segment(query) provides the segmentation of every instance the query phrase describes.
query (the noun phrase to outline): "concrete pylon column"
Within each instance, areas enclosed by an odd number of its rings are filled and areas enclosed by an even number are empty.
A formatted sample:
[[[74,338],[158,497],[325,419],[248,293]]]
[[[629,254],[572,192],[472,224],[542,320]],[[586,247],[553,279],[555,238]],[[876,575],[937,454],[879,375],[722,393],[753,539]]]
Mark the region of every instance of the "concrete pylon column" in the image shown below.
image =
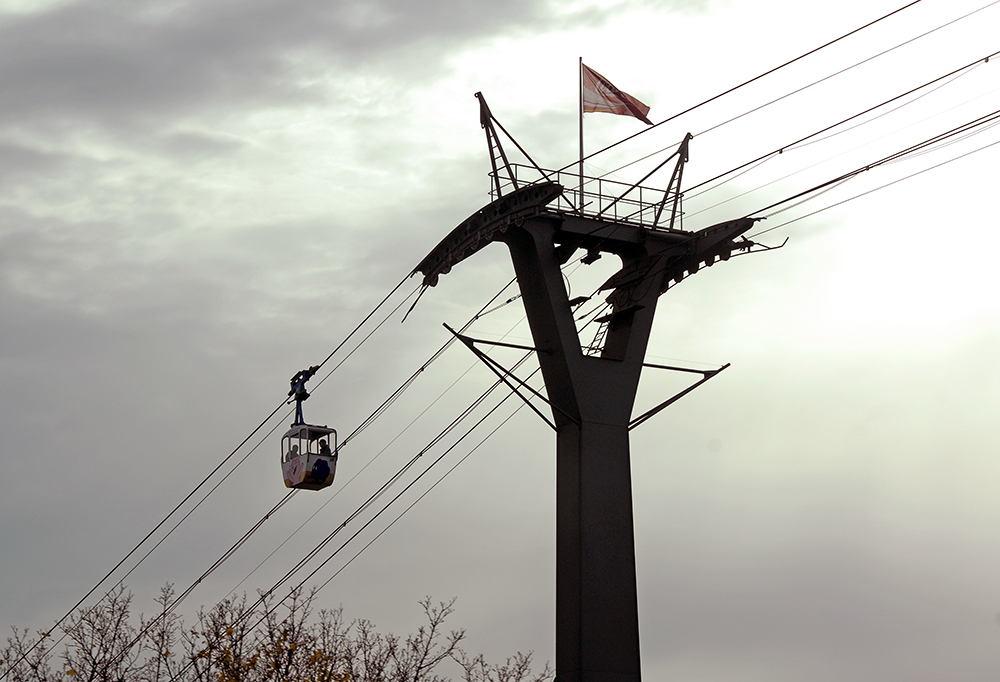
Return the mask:
[[[454,228],[416,267],[426,287],[436,286],[440,276],[494,241],[504,242],[510,251],[557,429],[556,675],[559,682],[640,682],[638,617],[628,429],[658,297],[683,279],[738,252],[752,253],[758,245],[742,236],[755,222],[749,217],[711,225],[695,232],[658,228],[629,220],[656,206],[638,202],[639,211],[623,219],[600,217],[624,195],[594,214],[546,207],[564,193],[556,181],[530,183],[507,192],[496,174],[495,199]],[[578,247],[592,254],[613,254],[622,259],[622,268],[601,287],[612,307],[600,357],[583,354],[559,265]],[[649,417],[718,372],[712,373],[640,418]],[[497,139],[483,101],[488,140]]]
[[[639,634],[631,487],[627,427],[587,422],[581,426],[571,425],[561,428],[557,438],[557,474],[556,671],[559,682],[638,682],[640,678]]]
[[[556,672],[558,682],[640,682],[639,634],[628,427],[660,287],[638,287],[645,292],[628,310],[612,319],[602,357],[586,356],[582,351],[554,245],[559,222],[537,217],[508,228],[502,238],[510,251],[557,427],[556,594]],[[633,244],[617,251],[626,264],[646,255],[642,246]]]

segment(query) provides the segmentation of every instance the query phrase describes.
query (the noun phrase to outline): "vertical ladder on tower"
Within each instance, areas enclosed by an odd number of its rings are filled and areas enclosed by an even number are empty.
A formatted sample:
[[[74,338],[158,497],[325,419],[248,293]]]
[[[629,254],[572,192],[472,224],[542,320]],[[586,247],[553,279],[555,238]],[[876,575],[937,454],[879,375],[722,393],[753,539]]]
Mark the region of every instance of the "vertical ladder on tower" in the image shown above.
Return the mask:
[[[583,349],[584,355],[593,356],[598,356],[603,352],[604,343],[611,321],[609,314],[606,318],[598,318],[599,326],[591,343]]]

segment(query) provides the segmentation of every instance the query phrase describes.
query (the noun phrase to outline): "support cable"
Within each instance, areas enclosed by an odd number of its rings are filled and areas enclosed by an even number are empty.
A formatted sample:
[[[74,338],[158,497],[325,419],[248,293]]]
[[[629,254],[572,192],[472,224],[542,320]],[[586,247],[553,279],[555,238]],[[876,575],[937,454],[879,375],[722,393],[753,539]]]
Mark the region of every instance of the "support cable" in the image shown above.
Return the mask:
[[[873,117],[819,138],[814,139],[796,145],[795,150],[821,143],[862,127],[901,110],[949,85],[955,81],[971,73],[988,62],[988,58],[984,61],[979,61],[967,69],[956,74],[951,78],[942,82],[935,87],[917,96]],[[946,110],[954,109],[950,107]]]
[[[290,591],[295,592],[319,570],[331,560],[404,494],[491,415],[510,397],[509,393],[497,405],[492,408],[443,453],[381,509],[336,550]],[[248,616],[283,584],[287,581],[312,558],[316,556],[346,525],[382,495],[387,487],[386,485],[370,498],[339,526],[269,589],[259,593],[258,599],[244,614],[237,618],[234,624]],[[460,423],[502,383],[498,380],[464,411],[458,417],[390,479],[393,483],[424,454]],[[266,609],[265,614],[251,628],[255,628],[285,600],[283,599],[274,605]],[[171,681],[175,680],[193,664],[193,660],[172,677]],[[130,649],[145,631],[125,649]],[[529,357],[530,352],[519,362],[518,366]]]
[[[999,140],[923,169],[901,178],[858,194],[825,207],[777,225],[752,234],[747,238],[753,238],[772,231],[817,214],[886,188],[966,157],[1000,144]]]
[[[785,99],[844,73],[887,54],[949,26],[997,4],[1000,4],[1000,0],[994,0],[985,5],[923,33],[902,42],[894,46],[808,84],[802,87],[756,107],[727,120],[710,127],[698,134],[700,136]]]
[[[254,453],[275,430],[279,427],[282,422],[278,422],[257,442],[237,464],[204,495],[199,502],[192,507],[153,547],[146,552],[135,565],[118,580],[115,587],[121,586],[129,575],[151,554],[189,517],[199,508],[216,489],[222,485],[250,455]],[[298,491],[293,490],[289,492],[281,502],[281,505]],[[260,523],[267,519],[275,510],[271,510]],[[102,599],[110,595],[111,591],[107,591]],[[285,416],[291,416],[291,410]]]
[[[936,32],[986,9],[1000,3],[1000,0],[993,1],[961,16],[876,54],[855,63],[838,71],[823,77],[766,103],[753,108],[727,120],[714,125],[698,133],[695,137],[699,137],[708,133],[792,96],[853,69],[866,63]],[[675,143],[622,165],[595,178],[602,179],[615,174],[629,167],[676,147]]]
[[[130,558],[188,502],[217,472],[286,405],[283,399],[235,448],[214,467],[204,479],[200,482],[119,561],[62,616],[49,628],[49,632],[56,629],[114,574]],[[363,325],[371,318],[408,279],[410,275],[406,275],[385,297],[348,335],[319,365],[325,365],[341,347],[360,330]],[[9,663],[1,679],[7,679],[16,665],[25,660],[44,638],[40,638],[15,661]],[[176,524],[167,535],[173,532],[179,524]],[[150,555],[148,553],[142,557],[139,563]],[[131,570],[136,569],[138,563]]]
[[[413,502],[407,507],[383,529],[332,575],[328,579],[318,586],[317,591],[324,588],[366,550],[427,495],[432,491],[450,474],[490,438],[523,408],[524,404],[516,406],[513,412],[509,415],[454,465]]]
[[[689,218],[719,207],[725,204],[753,193],[771,185],[788,179],[801,172],[815,168],[834,159],[855,151],[876,141],[884,139],[949,111],[957,109],[985,96],[994,93],[997,89],[990,92],[967,100],[961,103],[922,119],[903,128],[897,129],[890,133],[868,141],[834,155],[752,188],[694,212],[687,214]],[[768,160],[766,159],[711,187],[702,190],[687,197],[689,200],[710,192],[735,179],[753,170]],[[946,83],[935,88],[932,92],[948,84]],[[827,139],[841,133],[836,133],[823,139]]]
[[[982,131],[1000,123],[1000,110],[997,110],[903,149],[878,160],[815,186],[809,189],[750,213],[743,217],[751,218],[756,214],[773,209],[800,198],[812,195],[833,185],[838,185],[868,170],[904,159],[908,157],[932,148],[938,148],[943,144],[952,142],[954,137],[964,139],[973,133]],[[834,207],[927,171],[933,169],[1000,143],[997,141],[938,164],[882,186],[862,193],[814,212],[770,228],[748,235],[747,240],[796,221]],[[666,265],[662,264],[650,274],[655,275],[666,270]]]
[[[559,169],[556,173],[562,172],[579,163],[609,150],[657,127],[703,106],[782,69],[846,38],[909,8],[917,4],[921,0],[914,0],[907,4],[859,27],[841,36],[788,61],[727,90],[669,117],[638,132],[590,154]]]
[[[1000,51],[996,51],[961,67],[893,97],[831,125],[827,126],[796,141],[778,148],[752,160],[688,188],[688,192],[713,182],[766,159],[783,153],[787,150],[791,149],[804,142],[884,106],[961,72],[987,62],[995,56],[1000,55]]]
[[[367,333],[349,353],[345,356],[325,375],[315,384],[313,391],[320,386],[338,369],[373,335],[392,317],[396,314],[399,310],[420,288],[419,284],[414,290],[410,292],[407,296],[374,327]],[[343,342],[317,367],[320,367],[328,361],[344,344]]]
[[[342,447],[366,429],[380,416],[415,382],[418,377],[454,343],[455,339],[451,337],[395,391],[367,418],[347,436],[343,440]],[[463,332],[482,317],[493,310],[486,311],[502,294],[509,287],[516,281],[516,277],[503,286],[462,328]],[[497,307],[501,307],[517,299],[513,298]]]
[[[328,557],[317,566],[294,587],[290,591],[291,595],[301,589],[303,585],[336,556],[352,541],[407,492],[435,466],[439,463],[487,419],[495,413],[514,393],[508,393],[457,440],[443,452],[432,462],[412,481],[386,504],[370,519]],[[503,383],[497,380],[476,402],[477,405]],[[261,596],[262,598],[254,606],[262,602],[264,597],[273,593],[285,579],[283,579]],[[523,363],[530,356],[530,352],[519,361],[515,367]],[[264,619],[260,619],[253,627],[257,626]],[[463,415],[468,413],[468,409]]]
[[[236,452],[276,414],[285,406],[283,400],[264,420],[189,493],[113,567],[72,607],[50,627],[46,634],[50,633],[61,625],[74,612],[119,568],[134,554],[189,500],[215,475]],[[29,654],[40,644],[44,637],[42,637],[28,648],[16,661],[9,662],[7,669],[1,679],[7,679],[14,667],[26,659]]]
[[[312,559],[316,556],[333,540],[335,536],[369,507],[373,504],[422,457],[456,428],[497,388],[503,384],[498,380],[485,391],[467,407],[406,463],[377,491],[319,543],[302,559],[297,563],[265,593],[261,597],[271,594],[283,584],[289,580]],[[518,364],[522,363],[530,356],[529,352]]]
[[[114,661],[115,665],[119,664],[133,647],[144,638],[151,629],[164,618],[175,610],[194,590],[198,585],[215,571],[227,559],[239,549],[253,533],[260,528],[262,524],[282,507],[293,497],[297,490],[293,490],[288,493],[266,514],[202,574],[168,605],[164,608],[162,612],[148,622],[130,642],[123,648]]]
[[[388,293],[372,311],[368,313],[365,317],[330,353],[319,365],[320,368],[327,363],[360,329],[399,289],[411,275],[407,275]]]
[[[995,56],[1000,55],[1000,51],[996,51],[988,55],[900,94],[812,133],[796,141],[781,147],[690,187],[685,193],[704,186],[741,171],[745,172],[755,168],[776,155],[782,154],[788,150],[799,147],[802,143],[900,99],[941,81],[952,78],[988,62]],[[700,194],[720,186],[728,181],[723,181],[704,191]],[[601,225],[594,228],[591,233],[606,226]],[[739,177],[740,173],[732,178]]]
[[[1000,51],[996,51],[961,67],[884,101],[878,104],[823,128],[793,142],[722,173],[689,188],[687,192],[707,185],[739,171],[757,166],[776,155],[780,155],[785,151],[797,147],[802,143],[846,123],[927,87],[985,63],[995,56],[1000,55]],[[601,229],[602,225],[594,228],[591,232]],[[830,182],[838,182],[837,178]],[[820,187],[825,187],[827,183]]]
[[[1000,109],[991,113],[975,119],[943,133],[939,134],[871,163],[827,181],[787,198],[750,213],[745,217],[751,217],[755,214],[770,210],[804,196],[812,194],[829,186],[857,176],[864,172],[906,157],[915,153],[937,145],[949,139],[960,135],[964,136],[971,131],[983,126],[1000,122]]]
[[[119,586],[136,567],[158,547],[163,543],[172,532],[201,506],[214,491],[233,474],[240,465],[247,460],[282,423],[278,422],[262,437],[260,441],[244,455],[231,470],[210,489],[195,506],[187,512],[163,538],[146,553],[135,566],[118,581]],[[239,540],[225,553],[197,580],[180,597],[177,604],[242,546],[251,535],[257,530],[279,509],[297,494],[298,490],[289,490],[275,508],[267,513]],[[324,381],[338,368],[369,338],[389,319],[398,311],[415,292],[405,298],[377,325],[362,340],[359,344],[318,383],[317,387]]]
[[[274,514],[288,502],[298,491],[293,489],[287,493],[279,502],[277,505],[268,512],[238,540],[198,578],[183,592],[175,599],[171,603],[158,618],[150,622],[125,649],[126,652],[133,647],[159,619],[172,612],[177,608],[184,599],[192,593],[194,589],[216,570],[229,558],[244,545],[247,540]],[[485,394],[480,400],[475,403],[456,419],[456,421],[443,432],[420,453],[408,463],[378,490],[353,514],[342,525],[342,527],[377,501],[419,458],[428,449],[432,447],[442,438],[449,433],[451,429],[463,420],[467,413],[489,394]],[[516,279],[512,279],[493,296],[483,307],[462,329],[466,329],[474,322],[484,315],[487,308],[495,302],[496,300]],[[411,379],[404,383],[404,386],[394,394],[393,400],[407,387],[412,384],[412,380],[422,372],[431,362],[442,354],[449,344],[446,343],[443,347],[436,352],[429,361],[417,371]],[[384,324],[412,295],[412,293],[405,299],[376,326],[376,329]],[[262,439],[236,466],[238,467],[263,441]],[[490,312],[517,299],[514,297],[509,300],[491,309]],[[377,415],[385,411],[386,403],[376,410]],[[332,538],[332,534],[331,537],[313,552],[321,551],[323,546]],[[222,482],[221,480],[208,494],[211,494]],[[302,561],[305,562],[311,559],[314,554],[311,554]],[[364,427],[359,427],[351,436],[357,435],[358,431]],[[373,332],[370,332],[361,343],[368,339]],[[181,521],[187,518],[194,510],[192,509]],[[389,296],[380,303],[380,307],[388,300]],[[331,373],[344,362],[343,361],[331,370]],[[226,478],[234,472],[236,467],[226,475]],[[364,426],[369,424],[374,420],[370,418]],[[200,505],[208,496],[207,494],[198,504]],[[273,432],[277,428],[276,424],[269,433]],[[366,322],[371,317],[371,313],[365,319]],[[324,362],[334,355],[331,353]],[[292,574],[298,570],[298,567],[293,569]],[[344,345],[343,341],[338,347],[338,349]],[[357,346],[348,356],[356,351]],[[400,287],[397,285],[396,290]]]
[[[385,532],[391,528],[412,509],[433,490],[456,469],[487,441],[491,438],[524,407],[523,403],[514,408],[512,412],[480,441],[468,452],[425,491],[416,499],[373,538],[363,547],[332,575],[319,585],[316,591],[321,590],[325,587],[356,559],[367,549],[373,545]],[[532,376],[539,371],[536,369]],[[504,401],[511,396],[508,394]],[[477,427],[482,420],[476,424]],[[299,585],[300,588],[305,581]]]
[[[401,468],[346,519],[267,591],[262,592],[250,610],[263,603],[266,598],[287,581],[326,546],[338,533],[379,499],[428,451],[463,421],[501,382],[497,382],[464,411],[436,437]],[[123,658],[160,620],[175,609],[202,582],[217,569],[244,544],[249,537],[273,514],[277,512],[297,491],[290,491],[266,514],[253,526],[200,576],[192,583],[155,618],[151,619],[122,651],[118,658]],[[361,528],[364,529],[388,507],[388,504]],[[423,473],[405,488],[403,492],[409,489]],[[440,456],[431,466],[441,460]]]
[[[308,524],[322,510],[359,476],[420,418],[448,393],[467,373],[476,366],[474,363],[431,402],[398,434],[363,466],[345,483],[290,534],[266,557],[235,586],[229,591],[230,595],[237,589],[279,551],[285,544]],[[516,281],[516,277],[509,282],[492,298],[462,327],[463,331],[468,329],[472,323],[491,313],[504,307],[520,298],[519,294],[512,297],[490,308],[489,306]],[[405,382],[404,386],[409,386],[418,375],[437,357],[455,341],[453,336],[439,349],[432,356],[421,368]],[[351,438],[359,433],[361,426],[347,437]],[[375,412],[384,411],[381,405]]]

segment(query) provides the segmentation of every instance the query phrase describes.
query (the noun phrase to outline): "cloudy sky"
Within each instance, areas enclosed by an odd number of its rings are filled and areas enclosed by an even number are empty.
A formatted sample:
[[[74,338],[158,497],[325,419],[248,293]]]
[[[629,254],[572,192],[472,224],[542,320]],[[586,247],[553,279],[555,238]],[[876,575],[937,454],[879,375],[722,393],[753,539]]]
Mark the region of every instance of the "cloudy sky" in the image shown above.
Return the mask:
[[[282,402],[291,374],[322,361],[448,231],[489,200],[488,160],[473,93],[483,91],[497,117],[542,166],[559,169],[577,158],[577,57],[650,106],[653,122],[671,116],[904,5],[902,0],[813,4],[781,0],[573,2],[210,0],[195,2],[0,0],[0,577],[0,625],[48,629]],[[995,680],[1000,670],[1000,470],[994,414],[1000,404],[1000,281],[993,263],[1000,239],[994,203],[1000,132],[986,128],[880,168],[758,223],[759,241],[784,248],[705,269],[662,297],[649,350],[651,362],[731,368],[632,434],[643,675],[657,680]],[[686,230],[751,214],[811,187],[1000,109],[996,30],[1000,9],[984,0],[924,0],[869,29],[589,160],[588,174],[634,182],[693,132],[685,189],[781,148],[785,151],[739,175],[691,190],[684,200]],[[539,662],[553,659],[554,437],[541,421],[523,409],[476,451],[473,447],[515,409],[510,400],[306,584],[323,584],[462,457],[471,456],[321,590],[321,602],[400,633],[419,625],[418,598],[458,598],[452,624],[469,630],[469,648],[496,659],[533,649]],[[345,447],[333,489],[297,495],[181,605],[185,617],[231,592],[268,588],[491,384],[491,375],[459,346],[433,363],[387,413]],[[454,269],[399,323],[417,280],[408,280],[374,321],[403,306],[351,356],[338,352],[320,376],[346,358],[306,403],[306,417],[349,434],[449,338],[441,323],[462,326],[513,276],[506,251],[497,244]],[[146,613],[164,582],[186,587],[283,497],[277,441],[288,419],[283,411],[221,471],[243,464],[125,580]],[[530,343],[517,301],[477,321],[474,335]],[[632,118],[588,114],[585,145],[594,151],[644,128]],[[680,377],[647,371],[636,410],[651,406],[682,386]],[[586,293],[616,268],[608,258],[567,273],[573,294]],[[794,142],[951,72],[957,73],[796,146]],[[406,484],[473,423],[470,419],[405,474]]]

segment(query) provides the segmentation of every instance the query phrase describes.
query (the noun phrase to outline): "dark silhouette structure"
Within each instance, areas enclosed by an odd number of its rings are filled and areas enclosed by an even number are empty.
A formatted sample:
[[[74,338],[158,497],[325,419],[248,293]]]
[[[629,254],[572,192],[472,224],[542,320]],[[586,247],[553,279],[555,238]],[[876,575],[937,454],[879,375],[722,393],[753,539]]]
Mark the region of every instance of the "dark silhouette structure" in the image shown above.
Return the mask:
[[[631,416],[658,298],[673,285],[702,268],[759,245],[741,237],[754,223],[749,217],[719,224],[694,232],[672,229],[679,212],[679,187],[690,135],[674,155],[678,160],[666,192],[581,178],[532,166],[510,165],[496,132],[497,123],[481,95],[477,93],[492,164],[494,200],[454,229],[414,270],[423,274],[425,286],[434,286],[442,274],[489,243],[500,241],[509,249],[544,379],[557,445],[556,673],[558,682],[637,682],[640,678],[639,635],[630,465],[629,430],[722,370],[702,371],[702,380],[640,417]],[[568,299],[561,266],[582,249],[584,264],[608,254],[619,257],[623,267],[602,286],[610,306],[592,343],[582,343],[573,312],[581,301]],[[658,227],[665,206],[670,211],[669,228]],[[471,348],[478,341],[461,337]]]

